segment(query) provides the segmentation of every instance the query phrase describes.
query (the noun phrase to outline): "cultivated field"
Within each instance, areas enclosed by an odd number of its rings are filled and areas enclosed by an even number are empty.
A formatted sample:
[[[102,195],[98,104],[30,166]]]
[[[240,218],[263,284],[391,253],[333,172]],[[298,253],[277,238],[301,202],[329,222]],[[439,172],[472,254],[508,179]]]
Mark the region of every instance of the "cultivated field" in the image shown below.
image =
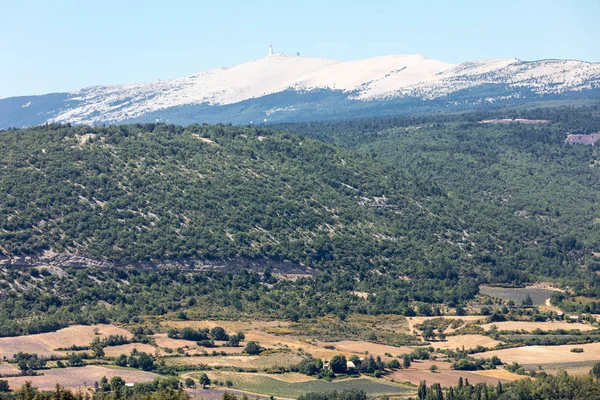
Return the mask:
[[[14,364],[12,364],[0,363],[0,376],[3,375],[11,375],[20,373],[20,371],[18,367]]]
[[[32,385],[41,389],[53,389],[57,382],[66,388],[78,388],[91,387],[105,375],[109,380],[114,376],[121,376],[127,383],[146,382],[151,381],[158,376],[152,373],[136,370],[113,368],[109,368],[97,366],[84,366],[86,367],[43,370],[43,376],[29,376],[6,378],[9,382],[11,388],[16,389],[23,385],[26,381],[30,381]]]
[[[522,288],[504,288],[481,285],[480,288],[480,293],[493,297],[508,301],[509,300],[513,300],[519,306],[528,294],[531,298],[534,306],[543,305],[546,303],[546,299],[550,298],[556,289],[532,287]]]
[[[572,330],[588,331],[598,329],[590,324],[578,323],[572,323],[563,321],[545,322],[514,321],[505,321],[503,322],[498,322],[485,324],[481,325],[487,332],[494,324],[500,331],[505,330],[513,331],[516,330],[524,330],[530,332],[537,329],[546,330],[559,330],[557,329]]]
[[[277,367],[289,367],[302,361],[303,357],[291,352],[280,352],[255,356],[215,356],[183,357],[172,357],[164,359],[168,365],[192,365],[203,364],[211,366],[230,367],[235,367],[251,369],[267,369]]]
[[[363,357],[367,354],[374,357],[379,356],[383,358],[387,358],[386,353],[390,354],[394,357],[405,353],[409,353],[413,350],[408,347],[399,347],[391,346],[364,341],[355,341],[345,340],[347,341],[331,342],[318,342],[318,345],[322,347],[327,345],[335,347],[334,353],[350,355],[355,354]]]
[[[60,347],[65,348],[75,345],[78,346],[86,346],[90,344],[95,337],[103,338],[109,335],[122,335],[128,338],[132,338],[132,334],[127,330],[111,325],[94,325],[90,326],[73,326],[54,332],[16,337],[0,338],[0,357],[12,358],[14,354],[19,352],[36,353],[40,356],[49,357],[53,355],[63,355],[67,352],[58,352],[54,350]],[[94,329],[98,329],[98,335],[95,335]]]
[[[130,343],[122,345],[114,346],[109,346],[104,349],[106,356],[113,357],[117,357],[122,354],[131,355],[135,348],[139,352],[144,352],[153,355],[157,352],[157,348],[149,344],[135,343]]]
[[[428,384],[439,383],[443,386],[454,386],[458,383],[460,376],[464,379],[468,379],[471,384],[483,383],[490,384],[496,384],[499,382],[497,381],[506,382],[513,380],[500,377],[493,377],[469,371],[444,370],[439,372],[432,372],[428,370],[419,370],[408,369],[404,370],[398,370],[393,372],[388,376],[398,382],[410,382],[413,384],[418,385],[422,380],[426,380]]]
[[[413,361],[410,368],[393,371],[388,377],[399,382],[410,382],[416,385],[422,380],[426,380],[429,384],[438,382],[443,386],[447,386],[456,385],[461,376],[473,384],[480,383],[495,384],[499,381],[506,382],[522,378],[522,377],[504,370],[476,371],[464,371],[452,370],[450,362],[439,360],[428,360],[426,361]],[[437,371],[432,373],[429,369],[432,365],[436,365]]]
[[[407,394],[415,391],[413,388],[401,385],[394,384],[368,378],[348,379],[330,382],[314,379],[298,382],[290,382],[284,378],[282,379],[277,375],[252,374],[216,371],[210,371],[206,374],[213,380],[217,379],[218,381],[231,380],[233,383],[233,388],[239,390],[254,393],[289,398],[296,398],[305,393],[319,391],[325,391],[351,389],[361,389],[371,395],[382,394]],[[198,377],[195,373],[191,375]]]
[[[172,339],[167,336],[167,334],[154,334],[153,337],[157,346],[163,348],[168,348],[173,349],[182,348],[197,349],[198,347],[194,341],[179,339]]]
[[[467,349],[474,348],[478,346],[484,346],[482,347],[492,348],[501,343],[502,342],[487,336],[472,334],[474,335],[469,335],[447,336],[445,340],[441,341],[432,341],[431,344],[434,348],[445,349],[463,349],[461,348]]]
[[[477,371],[473,372],[478,375],[486,376],[502,380],[512,381],[513,380],[522,379],[523,376],[509,371],[502,368],[497,369]]]
[[[552,363],[561,363],[591,361],[600,361],[600,343],[591,343],[589,344],[550,346],[528,346],[506,349],[474,354],[473,357],[485,358],[489,358],[493,356],[497,356],[505,363],[511,363],[516,362],[520,364],[527,364],[536,365]],[[569,351],[573,348],[584,348],[584,353],[576,353]]]

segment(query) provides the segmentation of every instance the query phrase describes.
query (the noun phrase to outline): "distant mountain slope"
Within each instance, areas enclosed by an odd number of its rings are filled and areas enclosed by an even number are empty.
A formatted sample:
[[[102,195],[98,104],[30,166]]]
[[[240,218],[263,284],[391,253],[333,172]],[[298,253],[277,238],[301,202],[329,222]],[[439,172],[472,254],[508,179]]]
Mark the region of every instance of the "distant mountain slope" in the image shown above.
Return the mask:
[[[50,102],[48,96],[31,96],[0,100],[0,128],[34,125],[44,121],[95,124],[131,121],[214,122],[246,123],[332,118],[356,114],[377,115],[405,109],[422,112],[434,108],[455,108],[486,105],[507,102],[519,102],[555,96],[569,96],[600,97],[600,64],[568,60],[546,60],[526,62],[515,59],[488,60],[462,63],[457,65],[427,59],[419,55],[399,55],[344,62],[332,59],[299,57],[280,54],[275,54],[254,61],[170,80],[124,85],[94,86],[71,93],[55,94]],[[268,99],[273,96],[286,93],[284,105]]]

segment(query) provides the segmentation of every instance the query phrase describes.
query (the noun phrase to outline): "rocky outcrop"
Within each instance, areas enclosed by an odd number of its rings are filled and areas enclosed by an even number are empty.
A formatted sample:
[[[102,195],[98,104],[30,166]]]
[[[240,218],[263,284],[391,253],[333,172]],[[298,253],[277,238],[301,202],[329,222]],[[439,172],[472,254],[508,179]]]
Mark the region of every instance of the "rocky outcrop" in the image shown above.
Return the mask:
[[[81,256],[60,254],[49,256],[32,256],[5,258],[0,259],[0,266],[11,268],[40,267],[46,266],[80,268],[138,268],[145,269],[168,268],[178,268],[193,271],[216,271],[237,273],[243,270],[249,270],[257,272],[264,272],[268,267],[274,274],[288,274],[311,275],[316,272],[311,268],[295,262],[264,259],[252,259],[240,257],[216,260],[206,260],[194,258],[186,259],[154,260],[125,263],[107,261]]]

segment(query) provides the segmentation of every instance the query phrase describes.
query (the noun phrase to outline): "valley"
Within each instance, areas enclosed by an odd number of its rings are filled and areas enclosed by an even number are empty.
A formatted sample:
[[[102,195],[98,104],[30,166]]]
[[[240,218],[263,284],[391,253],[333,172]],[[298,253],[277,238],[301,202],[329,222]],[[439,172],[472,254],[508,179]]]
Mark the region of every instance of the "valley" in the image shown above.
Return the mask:
[[[438,382],[444,387],[454,386],[462,379],[472,385],[484,384],[494,386],[500,382],[506,385],[525,376],[558,372],[564,368],[574,375],[586,375],[594,363],[600,363],[600,326],[596,319],[567,316],[561,321],[554,320],[537,309],[515,307],[507,316],[511,321],[491,323],[496,317],[477,314],[475,307],[465,316],[449,314],[429,317],[404,317],[385,315],[359,318],[361,326],[372,326],[375,330],[365,336],[362,332],[348,333],[357,317],[335,322],[340,330],[331,332],[332,319],[305,321],[316,329],[326,329],[317,336],[295,328],[302,323],[285,320],[260,320],[244,317],[229,320],[188,318],[197,307],[192,306],[181,312],[157,316],[143,315],[128,323],[86,325],[75,325],[52,332],[4,338],[0,339],[0,379],[5,379],[13,389],[18,389],[27,381],[37,388],[51,390],[57,383],[68,389],[95,392],[104,378],[121,377],[127,384],[138,385],[174,376],[186,384],[190,393],[195,395],[223,393],[228,390],[241,394],[294,398],[316,391],[360,389],[370,395],[413,396],[421,381]],[[538,335],[550,335],[560,331],[571,333],[573,343],[580,343],[597,334],[598,342],[555,346],[523,346],[504,336],[511,332],[534,332]],[[34,353],[45,362],[27,370],[23,353]],[[353,363],[349,370],[328,366],[341,356]],[[398,338],[384,335],[386,331],[404,337],[405,345],[394,343]],[[497,358],[495,364],[475,364],[476,360],[488,361]],[[481,301],[500,299],[483,295],[473,306]],[[250,343],[258,344],[258,350],[250,350]],[[426,330],[436,327],[431,337]],[[500,300],[506,304],[516,298]],[[142,354],[150,361],[141,362]],[[466,367],[470,362],[478,367]]]

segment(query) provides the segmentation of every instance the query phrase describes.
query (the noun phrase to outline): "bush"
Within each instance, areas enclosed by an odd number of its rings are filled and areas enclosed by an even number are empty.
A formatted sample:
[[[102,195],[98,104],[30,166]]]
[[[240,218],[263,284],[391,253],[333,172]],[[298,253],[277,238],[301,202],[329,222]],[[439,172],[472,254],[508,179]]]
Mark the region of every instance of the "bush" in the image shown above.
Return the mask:
[[[244,351],[246,353],[249,355],[256,355],[260,354],[262,350],[258,343],[254,341],[251,341],[247,343],[247,344]]]
[[[189,388],[194,388],[196,385],[195,380],[193,378],[189,378],[189,377],[185,379],[185,386]]]
[[[306,375],[311,376],[319,374],[322,370],[323,366],[321,359],[307,358],[296,365],[292,367],[292,371],[298,372]]]
[[[212,328],[210,332],[210,336],[215,340],[224,341],[228,341],[229,337],[224,329],[225,328],[220,327],[216,327]]]
[[[330,366],[331,370],[335,373],[345,373],[347,370],[347,360],[345,356],[343,355],[335,355],[330,361]]]
[[[574,353],[583,353],[584,351],[584,349],[582,348],[572,348],[570,351]]]
[[[598,379],[600,379],[600,361],[599,363],[595,363],[590,371],[590,375]]]
[[[236,335],[231,335],[229,338],[228,345],[232,347],[236,347],[239,346],[240,342],[240,340],[238,336]]]

